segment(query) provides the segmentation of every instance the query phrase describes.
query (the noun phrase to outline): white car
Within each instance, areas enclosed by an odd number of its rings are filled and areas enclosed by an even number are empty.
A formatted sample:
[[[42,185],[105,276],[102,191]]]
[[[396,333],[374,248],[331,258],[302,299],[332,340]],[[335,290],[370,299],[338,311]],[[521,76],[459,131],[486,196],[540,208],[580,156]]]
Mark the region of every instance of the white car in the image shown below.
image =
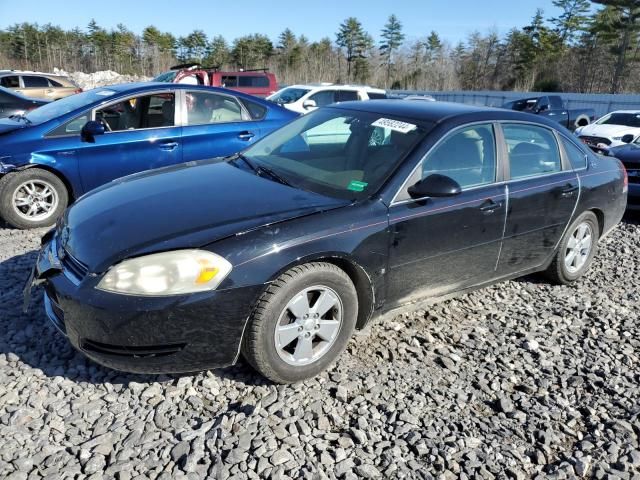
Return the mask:
[[[604,149],[623,145],[634,141],[640,137],[640,111],[636,110],[620,110],[608,114],[600,118],[590,125],[579,127],[575,130],[575,134],[585,143],[594,149]]]
[[[288,109],[302,114],[310,112],[320,107],[339,102],[358,100],[383,99],[387,98],[385,90],[367,86],[349,85],[339,85],[328,83],[318,83],[320,84],[297,85],[289,86],[280,90],[266,98]]]

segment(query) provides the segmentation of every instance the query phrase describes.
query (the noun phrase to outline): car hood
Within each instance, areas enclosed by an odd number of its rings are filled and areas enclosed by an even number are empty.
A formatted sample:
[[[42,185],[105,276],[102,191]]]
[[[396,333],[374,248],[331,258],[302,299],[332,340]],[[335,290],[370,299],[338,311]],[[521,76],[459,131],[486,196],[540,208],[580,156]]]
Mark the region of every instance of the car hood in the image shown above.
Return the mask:
[[[221,161],[199,161],[137,174],[112,182],[89,193],[69,208],[58,231],[58,241],[67,252],[95,273],[101,272],[123,259],[153,252],[176,249],[201,247],[226,237],[270,224],[347,205],[348,201],[330,198],[284,185]]]
[[[591,124],[581,128],[578,134],[581,135],[595,136],[608,138],[619,137],[628,134],[633,134],[634,136],[640,134],[640,128],[638,128],[620,125],[603,125]]]
[[[611,148],[609,151],[609,155],[615,157],[624,162],[629,163],[636,163],[640,166],[640,145],[634,144],[628,144],[622,146]]]
[[[15,130],[27,127],[25,123],[17,122],[8,118],[2,118],[0,121],[0,135],[8,133]]]

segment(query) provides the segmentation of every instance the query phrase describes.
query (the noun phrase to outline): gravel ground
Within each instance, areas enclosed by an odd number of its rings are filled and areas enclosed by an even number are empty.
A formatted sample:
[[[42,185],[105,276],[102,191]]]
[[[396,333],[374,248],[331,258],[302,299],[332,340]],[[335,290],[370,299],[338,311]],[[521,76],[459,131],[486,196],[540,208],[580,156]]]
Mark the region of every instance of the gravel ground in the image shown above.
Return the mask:
[[[356,335],[336,367],[315,379],[293,386],[272,386],[244,365],[179,378],[122,374],[97,366],[76,353],[45,319],[39,291],[28,315],[21,314],[21,289],[42,233],[0,229],[0,478],[20,479],[35,478],[230,478],[571,478],[640,479],[640,258],[640,220],[630,217],[604,241],[588,276],[572,287],[549,286],[534,276],[504,283],[438,305],[429,311],[417,311],[372,325],[367,335]]]

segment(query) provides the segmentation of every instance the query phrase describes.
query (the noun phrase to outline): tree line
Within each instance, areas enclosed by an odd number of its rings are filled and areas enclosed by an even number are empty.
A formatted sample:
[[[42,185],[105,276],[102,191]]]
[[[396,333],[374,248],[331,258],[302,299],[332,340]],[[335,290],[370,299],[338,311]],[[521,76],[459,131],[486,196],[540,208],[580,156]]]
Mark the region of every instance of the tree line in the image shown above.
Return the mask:
[[[90,72],[109,69],[124,74],[154,76],[175,64],[192,62],[223,69],[270,68],[282,84],[305,83],[319,81],[365,83],[392,89],[562,91],[589,93],[640,92],[640,0],[553,0],[560,13],[554,17],[545,16],[544,10],[538,9],[528,24],[501,35],[494,31],[471,33],[465,40],[453,45],[443,40],[435,29],[416,39],[407,40],[401,19],[391,14],[376,40],[357,18],[349,17],[339,25],[334,37],[313,41],[287,28],[274,40],[261,33],[242,36],[230,42],[221,35],[210,35],[199,29],[181,38],[150,25],[139,35],[122,24],[108,31],[92,20],[85,29],[66,30],[51,24],[41,25],[30,23],[16,24],[0,31],[0,68],[8,68],[51,71],[55,67],[70,71]]]

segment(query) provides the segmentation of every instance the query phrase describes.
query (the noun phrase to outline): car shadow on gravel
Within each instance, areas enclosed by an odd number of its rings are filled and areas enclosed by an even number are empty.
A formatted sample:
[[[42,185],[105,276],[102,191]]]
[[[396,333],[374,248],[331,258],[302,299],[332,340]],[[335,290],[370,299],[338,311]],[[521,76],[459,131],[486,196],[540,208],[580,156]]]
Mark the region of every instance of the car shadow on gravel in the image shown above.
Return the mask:
[[[7,362],[21,369],[20,362],[41,371],[48,377],[60,376],[76,382],[107,383],[118,385],[127,385],[131,382],[143,383],[158,382],[170,382],[179,377],[197,375],[150,375],[119,372],[102,366],[93,362],[74,349],[69,342],[46,318],[43,305],[43,293],[41,288],[34,288],[27,314],[23,312],[23,287],[37,256],[37,250],[33,250],[0,262],[0,353],[5,355]],[[213,370],[214,375],[222,379],[227,378],[253,385],[264,384],[264,380],[242,361],[234,366]]]

